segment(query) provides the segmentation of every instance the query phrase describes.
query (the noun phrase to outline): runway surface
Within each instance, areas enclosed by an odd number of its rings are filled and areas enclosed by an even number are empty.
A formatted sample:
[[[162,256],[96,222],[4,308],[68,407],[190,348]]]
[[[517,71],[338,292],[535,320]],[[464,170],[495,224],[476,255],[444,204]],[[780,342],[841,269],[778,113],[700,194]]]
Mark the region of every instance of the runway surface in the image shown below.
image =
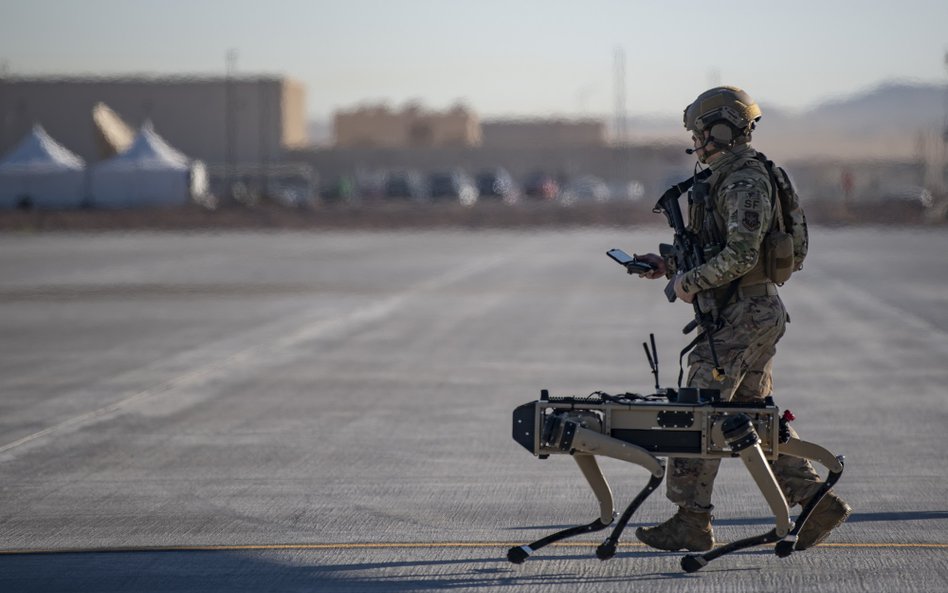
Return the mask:
[[[0,591],[45,591],[548,591],[948,591],[948,469],[944,455],[948,408],[948,236],[943,230],[877,228],[815,228],[806,269],[780,290],[793,320],[778,350],[775,393],[779,406],[793,410],[800,435],[848,458],[838,490],[856,512],[824,545],[780,560],[767,547],[723,557],[692,576],[681,573],[678,553],[657,553],[637,544],[630,529],[616,559],[602,563],[593,556],[599,533],[544,550],[519,567],[505,561],[506,548],[594,518],[599,508],[574,463],[565,457],[537,460],[510,438],[510,413],[548,387],[555,395],[647,391],[654,385],[640,343],[655,331],[665,385],[674,383],[690,307],[665,302],[662,283],[630,277],[604,255],[606,249],[653,250],[668,234],[653,227],[520,233],[447,231],[179,234],[1,235],[0,250]],[[739,461],[724,462],[715,489],[715,535],[724,542],[765,531],[773,524],[766,504]],[[621,507],[646,483],[648,473],[635,466],[606,459],[603,465]],[[635,514],[631,527],[664,520],[673,507],[657,493]]]

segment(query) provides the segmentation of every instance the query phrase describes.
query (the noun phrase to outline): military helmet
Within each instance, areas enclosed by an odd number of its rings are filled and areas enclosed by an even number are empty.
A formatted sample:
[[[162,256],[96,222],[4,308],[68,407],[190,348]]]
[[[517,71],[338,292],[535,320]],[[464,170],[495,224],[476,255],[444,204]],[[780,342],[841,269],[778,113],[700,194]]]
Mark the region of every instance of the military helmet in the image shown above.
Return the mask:
[[[690,104],[684,110],[683,123],[687,130],[698,133],[708,130],[717,141],[723,140],[725,144],[731,143],[741,137],[750,135],[761,115],[761,109],[746,92],[735,86],[719,86],[703,92]],[[717,129],[718,124],[727,124],[725,128]]]

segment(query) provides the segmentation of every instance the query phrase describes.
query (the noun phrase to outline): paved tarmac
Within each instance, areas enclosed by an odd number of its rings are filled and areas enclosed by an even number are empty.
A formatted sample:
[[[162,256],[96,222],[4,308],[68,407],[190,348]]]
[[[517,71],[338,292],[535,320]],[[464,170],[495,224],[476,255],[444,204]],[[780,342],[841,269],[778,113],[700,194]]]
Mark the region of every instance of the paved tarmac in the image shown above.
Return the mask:
[[[630,529],[616,559],[602,563],[593,556],[599,533],[543,550],[519,567],[505,561],[506,548],[594,518],[599,510],[576,465],[563,456],[540,462],[510,439],[510,412],[548,387],[556,395],[649,390],[653,385],[640,343],[655,331],[665,385],[674,383],[689,307],[665,302],[661,283],[628,276],[603,254],[607,249],[650,250],[668,234],[652,227],[519,233],[446,231],[180,234],[1,235],[0,245],[0,591],[534,591],[948,591],[948,469],[944,456],[948,408],[948,236],[943,229],[815,228],[807,266],[781,292],[793,318],[776,360],[776,398],[795,413],[800,434],[848,458],[838,490],[856,512],[823,546],[779,560],[767,547],[723,557],[692,576],[679,571],[679,554],[653,552],[637,544]],[[726,461],[716,484],[716,535],[723,542],[766,531],[773,524],[765,502],[739,462]],[[607,459],[603,465],[621,507],[645,484],[646,470]],[[673,511],[658,493],[644,503],[630,526],[661,521]]]

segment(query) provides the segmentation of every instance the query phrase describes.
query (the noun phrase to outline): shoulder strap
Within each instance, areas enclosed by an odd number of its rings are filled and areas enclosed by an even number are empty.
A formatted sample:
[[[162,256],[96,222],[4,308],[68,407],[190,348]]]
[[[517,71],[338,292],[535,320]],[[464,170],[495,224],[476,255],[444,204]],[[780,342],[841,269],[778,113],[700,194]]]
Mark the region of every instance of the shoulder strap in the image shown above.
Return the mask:
[[[754,158],[762,163],[765,167],[769,176],[773,193],[772,197],[773,205],[773,218],[781,232],[786,232],[787,229],[792,228],[792,223],[787,217],[787,208],[784,207],[784,194],[780,184],[776,178],[774,163],[770,160],[762,153],[758,152]]]

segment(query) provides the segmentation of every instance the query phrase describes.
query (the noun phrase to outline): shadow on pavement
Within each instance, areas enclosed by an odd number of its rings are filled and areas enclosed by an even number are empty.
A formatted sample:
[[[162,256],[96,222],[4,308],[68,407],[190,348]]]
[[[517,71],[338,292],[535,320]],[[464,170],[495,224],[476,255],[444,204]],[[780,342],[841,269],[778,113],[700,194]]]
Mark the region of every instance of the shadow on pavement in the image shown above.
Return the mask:
[[[359,592],[448,590],[499,587],[529,590],[594,583],[615,583],[690,578],[697,576],[678,572],[677,553],[665,553],[646,550],[620,550],[615,560],[632,560],[668,556],[668,572],[636,573],[631,569],[619,575],[590,575],[588,562],[599,564],[592,553],[536,555],[522,565],[510,565],[505,558],[506,549],[498,549],[496,555],[475,557],[445,558],[447,554],[464,552],[433,548],[412,550],[413,558],[384,561],[365,561],[365,551],[351,550],[344,552],[353,562],[326,564],[317,563],[327,555],[303,549],[275,551],[174,551],[55,553],[0,555],[0,591],[37,592],[95,591],[103,593],[135,591],[139,593],[168,591],[204,593],[216,591],[236,592],[277,591]],[[902,512],[858,513],[850,517],[849,522],[948,520],[948,511],[908,511]],[[717,522],[726,525],[770,524],[771,517],[725,519]],[[772,554],[771,549],[752,549],[737,554]],[[563,561],[579,561],[565,570]],[[561,526],[538,526],[531,529],[554,529]],[[333,558],[346,557],[335,551]]]
[[[562,555],[532,558],[526,565],[514,566],[506,562],[501,551],[496,557],[424,560],[420,559],[332,564],[310,564],[319,558],[301,555],[300,551],[276,553],[213,551],[182,552],[174,551],[59,554],[33,554],[0,556],[0,590],[24,592],[96,591],[102,593],[135,591],[139,593],[167,591],[205,593],[217,591],[236,592],[278,591],[349,592],[414,591],[514,587],[534,591],[540,587],[576,584],[605,583],[692,577],[675,570],[677,563],[670,564],[670,573],[632,574],[599,577],[577,564],[576,571],[551,568],[550,563],[576,560],[599,563],[589,555]],[[623,558],[651,555],[645,552],[623,552]]]

